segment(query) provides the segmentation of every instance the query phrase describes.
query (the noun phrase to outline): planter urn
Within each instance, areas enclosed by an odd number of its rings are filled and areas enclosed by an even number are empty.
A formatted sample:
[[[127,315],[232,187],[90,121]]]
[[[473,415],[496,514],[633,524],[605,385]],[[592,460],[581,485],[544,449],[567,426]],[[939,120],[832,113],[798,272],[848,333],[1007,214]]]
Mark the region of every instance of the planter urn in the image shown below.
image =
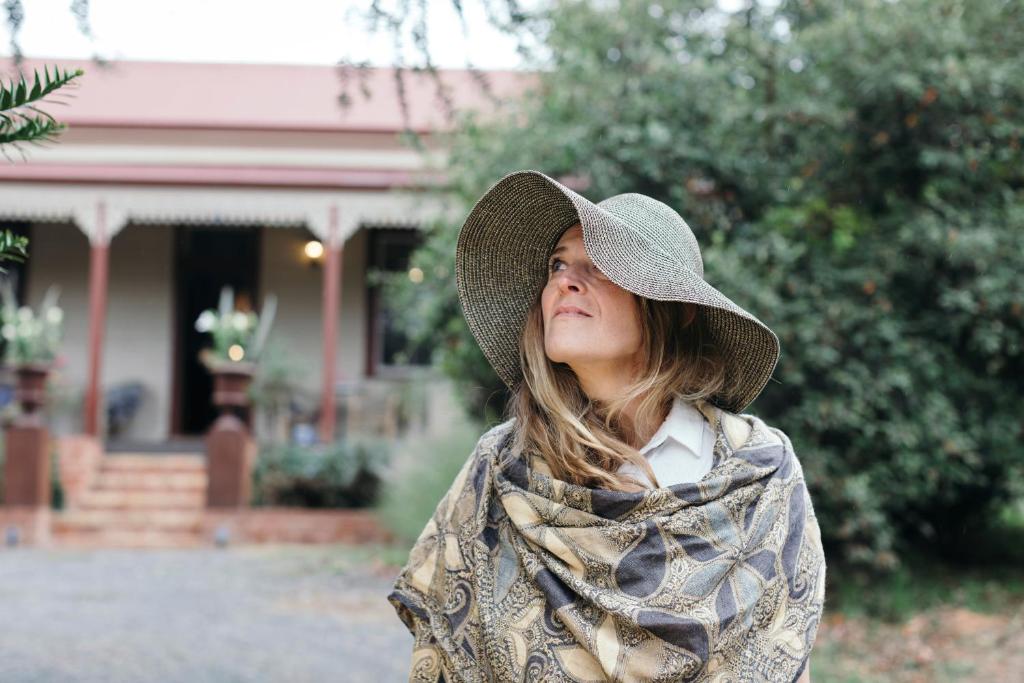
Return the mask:
[[[21,407],[21,413],[5,428],[4,497],[5,505],[11,507],[23,507],[46,508],[50,506],[51,490],[50,437],[43,410],[46,400],[46,388],[51,366],[43,363],[24,363],[14,367],[16,382],[15,396]]]
[[[252,470],[256,455],[256,445],[246,421],[250,404],[248,393],[256,367],[250,363],[236,362],[225,362],[211,367],[213,378],[213,389],[212,402],[220,410],[220,414],[207,433],[205,443],[208,474],[207,506],[214,508],[239,508],[248,506],[252,489]]]

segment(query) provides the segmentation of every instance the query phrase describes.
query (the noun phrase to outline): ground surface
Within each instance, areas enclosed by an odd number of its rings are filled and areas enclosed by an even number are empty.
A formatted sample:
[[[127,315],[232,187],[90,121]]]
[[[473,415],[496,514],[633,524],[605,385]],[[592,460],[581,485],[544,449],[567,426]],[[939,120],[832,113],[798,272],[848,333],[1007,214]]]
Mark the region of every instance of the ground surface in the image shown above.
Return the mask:
[[[276,546],[228,549],[164,550],[48,551],[32,549],[0,549],[0,680],[5,683],[83,681],[123,682],[364,681],[405,681],[412,639],[386,599],[395,570],[338,547]]]
[[[330,546],[258,546],[232,549],[63,551],[0,548],[0,683],[85,681],[126,682],[370,681],[380,683],[407,681],[411,638],[386,599],[403,554],[372,547]],[[939,683],[961,681],[1024,683],[1024,601],[1016,597],[999,601],[997,610],[984,612],[951,605],[930,606],[897,623],[827,612],[811,658],[813,683]]]
[[[960,607],[939,607],[926,610],[901,623],[893,624],[861,618],[850,619],[837,615],[829,616],[820,628],[812,659],[812,680],[816,683],[941,683],[956,681],[975,681],[989,683],[1024,683],[1024,605],[1017,603],[995,613],[981,613]]]

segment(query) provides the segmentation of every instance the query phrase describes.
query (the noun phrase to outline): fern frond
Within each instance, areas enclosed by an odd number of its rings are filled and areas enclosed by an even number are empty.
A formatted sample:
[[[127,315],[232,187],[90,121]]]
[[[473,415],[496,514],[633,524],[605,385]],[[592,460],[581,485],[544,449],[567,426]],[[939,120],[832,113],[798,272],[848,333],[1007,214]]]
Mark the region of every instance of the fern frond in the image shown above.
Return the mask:
[[[52,76],[48,67],[44,66],[43,79],[39,77],[38,69],[34,70],[34,82],[30,89],[23,73],[18,75],[17,82],[12,78],[6,86],[0,78],[0,112],[11,111],[38,102],[84,73],[83,69],[65,70],[55,67]]]
[[[45,139],[51,139],[66,128],[66,124],[59,123],[50,117],[38,117],[26,117],[19,121],[3,117],[0,121],[0,145],[18,142],[30,142]]]

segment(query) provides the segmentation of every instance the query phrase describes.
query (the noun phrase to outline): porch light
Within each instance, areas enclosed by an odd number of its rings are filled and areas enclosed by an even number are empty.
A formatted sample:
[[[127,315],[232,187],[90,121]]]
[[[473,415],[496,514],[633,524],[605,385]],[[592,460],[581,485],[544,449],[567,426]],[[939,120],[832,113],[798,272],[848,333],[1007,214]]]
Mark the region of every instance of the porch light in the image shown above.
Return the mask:
[[[323,244],[317,240],[309,240],[304,247],[304,252],[307,257],[312,260],[320,259],[323,256],[324,250]]]
[[[228,351],[228,355],[231,361],[241,361],[244,357],[244,350],[242,346],[237,344],[234,344],[229,347]]]

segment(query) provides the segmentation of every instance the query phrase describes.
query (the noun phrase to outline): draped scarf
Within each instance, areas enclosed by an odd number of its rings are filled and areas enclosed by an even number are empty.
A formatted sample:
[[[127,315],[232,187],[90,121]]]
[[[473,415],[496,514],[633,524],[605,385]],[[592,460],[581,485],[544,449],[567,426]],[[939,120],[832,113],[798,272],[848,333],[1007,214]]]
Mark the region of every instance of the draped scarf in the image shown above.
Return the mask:
[[[712,682],[795,681],[806,667],[824,604],[825,564],[819,529],[799,462],[787,435],[752,415],[736,415],[698,401],[716,434],[713,468],[699,481],[629,493],[588,487],[556,479],[541,457],[517,455],[503,465],[499,460],[512,443],[514,417],[484,433],[416,541],[387,598],[414,637],[409,680],[451,683],[485,681],[691,681]]]

